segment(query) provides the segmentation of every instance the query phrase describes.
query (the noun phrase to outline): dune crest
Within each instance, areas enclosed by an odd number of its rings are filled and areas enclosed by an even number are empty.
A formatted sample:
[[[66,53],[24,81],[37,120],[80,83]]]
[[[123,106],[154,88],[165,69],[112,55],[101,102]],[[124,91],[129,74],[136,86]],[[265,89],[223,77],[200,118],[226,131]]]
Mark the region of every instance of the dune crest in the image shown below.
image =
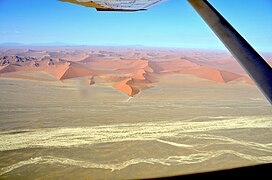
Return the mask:
[[[74,78],[83,76],[87,76],[95,74],[95,73],[85,66],[84,65],[73,62],[66,62],[66,63],[59,65],[55,66],[54,69],[55,70],[51,70],[54,68],[47,68],[46,71],[53,73],[58,80],[61,80]]]
[[[133,80],[134,79],[130,78],[129,79],[122,81],[117,84],[116,83],[113,87],[118,90],[122,92],[123,92],[129,96],[131,96],[132,97],[140,92],[140,90],[133,85]]]

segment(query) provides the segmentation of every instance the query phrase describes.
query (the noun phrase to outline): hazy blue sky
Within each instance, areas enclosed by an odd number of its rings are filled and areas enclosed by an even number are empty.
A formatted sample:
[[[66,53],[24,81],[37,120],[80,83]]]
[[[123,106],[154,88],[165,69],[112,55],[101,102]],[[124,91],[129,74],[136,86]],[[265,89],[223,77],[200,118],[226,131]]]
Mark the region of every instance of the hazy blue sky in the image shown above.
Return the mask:
[[[0,0],[0,43],[5,42],[36,43],[62,42],[81,45],[85,44],[94,45],[139,45],[169,47],[196,48],[224,49],[222,44],[200,17],[193,9],[186,0],[170,0],[145,12],[124,13],[112,12],[98,12],[94,9],[89,8],[69,3],[65,3],[54,0]],[[272,0],[210,0],[209,2],[223,14],[223,15],[251,44],[258,51],[272,51]]]

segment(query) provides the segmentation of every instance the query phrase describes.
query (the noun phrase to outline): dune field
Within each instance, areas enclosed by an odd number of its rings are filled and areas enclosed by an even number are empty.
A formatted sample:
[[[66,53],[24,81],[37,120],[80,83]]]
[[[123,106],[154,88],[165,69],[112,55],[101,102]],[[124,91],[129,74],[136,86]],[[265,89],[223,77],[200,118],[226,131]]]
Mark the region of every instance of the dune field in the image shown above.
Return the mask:
[[[229,53],[222,51],[132,47],[1,47],[0,52],[0,84],[1,90],[0,103],[0,177],[9,179],[16,178],[63,178],[67,179],[84,178],[112,179],[145,178],[177,175],[223,169],[272,162],[272,111],[271,106],[252,81]],[[264,53],[265,59],[272,65],[272,54]]]

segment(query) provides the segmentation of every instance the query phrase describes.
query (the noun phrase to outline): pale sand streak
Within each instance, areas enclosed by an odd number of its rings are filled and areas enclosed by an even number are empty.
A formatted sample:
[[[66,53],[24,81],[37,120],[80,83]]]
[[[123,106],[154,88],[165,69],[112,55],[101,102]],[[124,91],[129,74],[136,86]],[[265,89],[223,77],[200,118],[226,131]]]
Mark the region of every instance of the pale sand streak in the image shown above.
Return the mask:
[[[271,152],[272,154],[272,144],[270,143],[264,144],[252,142],[248,142],[239,140],[237,140],[230,138],[222,136],[218,136],[205,134],[196,134],[192,135],[184,135],[184,137],[188,137],[197,139],[201,139],[216,140],[221,141],[217,143],[214,142],[210,143],[206,143],[202,145],[194,145],[200,147],[201,146],[203,147],[208,146],[212,144],[239,144],[248,147],[258,150],[262,151]]]
[[[142,163],[153,164],[158,164],[170,166],[171,165],[177,165],[190,164],[201,163],[210,159],[226,154],[232,154],[245,159],[259,163],[267,163],[272,161],[272,156],[267,156],[257,157],[241,153],[236,152],[231,150],[219,150],[221,151],[210,152],[206,152],[194,154],[187,156],[170,156],[166,158],[161,158],[157,159],[153,158],[141,159],[140,158],[136,159],[132,159],[121,163],[109,164],[99,164],[88,161],[83,161],[66,158],[55,157],[51,156],[44,156],[32,158],[27,160],[16,163],[7,167],[1,168],[0,176],[4,174],[12,171],[16,169],[27,165],[36,164],[59,164],[66,165],[75,166],[83,168],[96,168],[109,170],[113,171],[116,170],[120,170],[125,168],[131,165]]]
[[[185,147],[190,148],[194,146],[192,145],[190,145],[178,143],[167,141],[159,139],[157,139],[157,141],[163,143],[178,147]]]
[[[224,120],[213,120],[202,122],[192,122],[188,121],[184,122],[151,122],[139,123],[123,124],[100,126],[88,127],[66,128],[33,129],[35,130],[27,129],[20,129],[20,131],[26,131],[25,133],[13,134],[14,131],[6,131],[0,133],[0,151],[13,150],[25,148],[40,147],[65,147],[87,145],[110,142],[114,142],[138,140],[157,140],[165,137],[184,136],[190,136],[185,133],[199,132],[206,132],[210,130],[219,130],[243,128],[272,128],[272,121],[270,116],[266,116],[262,117],[247,117],[231,118]],[[237,143],[251,146],[252,147],[261,149],[271,151],[271,147],[267,145],[263,144],[236,141],[229,138],[216,136],[203,135],[199,136],[195,135],[191,136],[195,138],[202,138],[217,139],[233,143]]]

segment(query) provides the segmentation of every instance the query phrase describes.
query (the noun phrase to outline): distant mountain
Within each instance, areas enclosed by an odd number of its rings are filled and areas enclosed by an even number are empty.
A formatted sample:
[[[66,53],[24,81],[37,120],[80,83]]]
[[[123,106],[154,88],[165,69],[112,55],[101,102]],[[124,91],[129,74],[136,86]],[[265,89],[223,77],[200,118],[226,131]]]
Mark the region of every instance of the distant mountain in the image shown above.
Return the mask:
[[[10,42],[3,42],[5,43],[0,43],[0,46],[9,46],[7,47],[12,46],[22,46],[26,45],[22,43]]]
[[[0,46],[8,47],[19,46],[78,46],[74,44],[71,44],[63,42],[56,42],[40,43],[26,43],[10,42],[3,42],[5,43],[0,43]]]

